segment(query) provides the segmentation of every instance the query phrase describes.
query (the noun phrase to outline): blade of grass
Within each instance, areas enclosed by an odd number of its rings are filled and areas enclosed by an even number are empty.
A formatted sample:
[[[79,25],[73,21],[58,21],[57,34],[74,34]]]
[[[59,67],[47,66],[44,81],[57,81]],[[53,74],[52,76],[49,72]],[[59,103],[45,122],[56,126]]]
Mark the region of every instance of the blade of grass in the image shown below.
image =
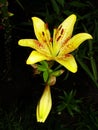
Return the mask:
[[[77,56],[76,55],[76,59],[81,66],[88,75],[90,77],[97,87],[98,87],[98,84],[93,76],[93,75],[87,65]]]
[[[90,56],[89,54],[90,62],[93,74],[95,81],[97,81],[98,80],[98,76],[97,67],[95,60],[93,56],[93,44],[91,40],[88,40],[89,46],[89,52]],[[87,29],[86,28],[84,24],[83,26],[84,30],[88,33]]]
[[[24,10],[24,8],[20,1],[18,0],[16,0],[16,1],[23,10]]]

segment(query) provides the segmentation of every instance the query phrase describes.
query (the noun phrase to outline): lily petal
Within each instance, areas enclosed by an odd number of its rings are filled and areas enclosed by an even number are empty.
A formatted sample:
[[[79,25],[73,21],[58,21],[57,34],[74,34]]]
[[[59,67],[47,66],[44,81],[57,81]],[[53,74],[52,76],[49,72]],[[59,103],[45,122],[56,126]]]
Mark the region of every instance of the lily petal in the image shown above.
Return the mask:
[[[62,22],[57,29],[54,30],[53,43],[54,53],[57,54],[58,53],[60,49],[64,42],[65,43],[66,42],[71,38],[74,26],[74,25],[76,21],[76,15],[73,14],[71,15]]]
[[[52,100],[51,95],[50,86],[47,85],[45,88],[45,89],[41,98],[37,106],[36,112],[37,118],[37,122],[41,122],[44,123],[51,109],[52,105]]]
[[[45,46],[49,47],[50,49],[51,46],[51,42],[50,44],[51,38],[50,33],[48,27],[48,26],[45,22],[44,24],[44,20],[43,22],[40,18],[36,17],[32,17],[32,18],[34,29],[35,34],[39,42],[43,44]]]
[[[70,71],[74,73],[77,71],[77,66],[74,56],[70,54],[67,54],[63,57],[56,57],[55,60],[59,63]]]
[[[49,57],[46,56],[36,51],[32,51],[28,58],[26,62],[26,64],[34,64],[41,61],[46,60],[50,60]]]
[[[45,46],[38,41],[39,40],[31,39],[22,39],[18,41],[18,43],[20,46],[29,47],[30,47],[36,50],[41,53],[46,55],[50,55],[50,52],[48,48],[46,47],[48,46]]]
[[[73,51],[78,48],[80,44],[86,40],[91,39],[92,39],[92,36],[90,34],[86,33],[81,33],[77,34],[70,39],[67,43],[65,41],[65,45],[60,49],[59,56],[67,54]]]

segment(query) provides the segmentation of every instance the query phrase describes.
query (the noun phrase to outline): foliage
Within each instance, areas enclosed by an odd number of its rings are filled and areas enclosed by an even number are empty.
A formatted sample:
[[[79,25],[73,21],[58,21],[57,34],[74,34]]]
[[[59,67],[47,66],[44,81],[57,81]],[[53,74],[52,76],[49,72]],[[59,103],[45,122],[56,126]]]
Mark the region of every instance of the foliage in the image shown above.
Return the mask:
[[[38,64],[36,64],[38,68],[37,68],[40,74],[41,71],[43,76],[44,82],[46,82],[50,79],[48,78],[53,76],[56,77],[57,77],[61,75],[61,74],[65,71],[60,69],[61,67],[61,65],[58,65],[55,69],[51,69],[53,68],[53,63],[55,62],[50,62],[42,61]]]
[[[9,16],[10,18],[11,14],[12,13],[8,12],[8,4],[7,0],[1,0],[0,3],[0,36],[1,42],[0,47],[1,45],[0,50],[0,57],[1,61],[0,66],[0,78],[1,80],[6,79],[6,80],[10,79],[10,75],[8,78],[7,76],[11,74],[8,73],[10,73],[11,67],[11,43],[12,39],[11,30],[12,29],[9,21]]]
[[[73,53],[82,69],[83,70],[79,69],[79,73],[83,73],[80,71],[84,71],[85,73],[84,77],[86,77],[86,73],[87,74],[94,84],[92,85],[98,87],[98,66],[97,68],[98,60],[97,56],[98,54],[98,14],[98,9],[92,4],[93,2],[88,1],[76,0],[68,2],[67,0],[49,0],[41,2],[37,4],[38,5],[36,9],[31,7],[34,7],[34,1],[28,1],[16,0],[15,3],[20,9],[18,13],[12,10],[13,7],[9,7],[9,11],[15,14],[12,19],[9,19],[7,6],[4,6],[1,11],[2,15],[2,25],[4,26],[0,26],[0,27],[4,27],[4,43],[3,41],[5,48],[5,57],[3,57],[3,61],[7,55],[7,59],[4,65],[7,64],[7,69],[8,71],[11,67],[11,62],[10,64],[11,58],[11,50],[9,49],[9,45],[11,45],[12,39],[14,42],[12,43],[14,43],[20,39],[21,37],[19,32],[21,31],[23,35],[21,36],[24,37],[24,32],[25,30],[27,36],[27,34],[29,34],[31,38],[32,27],[31,20],[31,16],[35,16],[35,15],[43,18],[50,25],[50,29],[58,25],[62,21],[69,15],[73,13],[77,14],[78,18],[78,20],[76,24],[74,33],[77,33],[76,32],[84,29],[85,32],[88,32],[93,35],[93,40],[89,41],[85,44],[81,46]],[[83,103],[85,102],[79,99],[75,99],[76,91],[73,91],[73,90],[68,93],[64,91],[64,95],[62,97],[60,94],[60,100],[59,104],[57,108],[57,111],[62,113],[64,111],[68,113],[73,117],[74,121],[72,124],[70,116],[70,120],[68,125],[67,122],[62,122],[62,120],[58,119],[56,114],[51,113],[51,114],[48,119],[44,125],[36,123],[35,119],[35,115],[32,114],[32,109],[33,111],[32,105],[26,109],[22,109],[21,113],[19,110],[19,105],[18,107],[16,106],[8,111],[4,109],[0,109],[0,129],[3,130],[7,129],[8,130],[32,130],[30,129],[39,130],[51,130],[71,130],[75,128],[77,130],[94,130],[98,129],[98,110],[96,110],[97,106],[93,109],[93,107],[88,104],[89,105]],[[48,79],[49,75],[54,75],[53,72],[59,73],[57,71],[61,66],[59,67],[55,70],[50,69],[48,65],[44,62],[41,62],[38,66],[38,70],[40,70],[42,75],[45,83]],[[8,72],[4,68],[2,72],[4,73]],[[27,3],[29,4],[28,9],[27,7]],[[5,67],[2,64],[1,68]],[[15,33],[11,34],[11,32],[12,31]],[[7,2],[2,0],[1,2]],[[42,5],[44,6],[40,6],[40,3]],[[1,73],[0,77],[3,74]],[[11,2],[9,2],[10,6]],[[6,17],[7,19],[4,18]],[[11,25],[12,22],[12,27]],[[68,76],[66,79],[67,80]],[[87,82],[86,80],[85,83]]]
[[[81,104],[80,111],[79,113],[76,112],[72,118],[67,115],[65,120],[63,123],[61,116],[65,117],[64,116],[62,111],[61,114],[62,115],[56,115],[56,113],[54,110],[51,114],[47,120],[44,124],[38,123],[37,124],[35,118],[35,114],[33,112],[34,107],[33,109],[32,103],[28,104],[27,106],[22,104],[20,106],[16,104],[8,106],[5,110],[4,106],[3,108],[0,108],[0,130],[33,130],[31,129],[38,130],[57,130],[74,130],[72,129],[81,130],[97,130],[98,128],[98,110],[96,109],[95,108],[95,104],[88,104],[91,102],[85,104]],[[68,119],[70,120],[66,121],[68,117]]]
[[[43,17],[48,24],[49,22],[50,28],[51,31],[51,28],[58,26],[58,24],[62,22],[65,18],[66,17],[73,13],[75,13],[78,17],[78,19],[74,33],[75,33],[79,30],[83,30],[84,28],[84,31],[88,32],[93,35],[93,39],[91,42],[89,39],[88,44],[81,45],[74,53],[75,56],[77,60],[81,67],[89,77],[94,83],[94,86],[98,87],[98,82],[97,84],[98,77],[97,60],[96,56],[98,52],[97,45],[98,39],[98,35],[97,31],[98,26],[97,21],[98,21],[98,17],[97,12],[98,14],[98,9],[91,3],[93,2],[87,1],[83,2],[80,0],[76,0],[68,2],[65,0],[49,0],[44,2],[44,4],[45,8],[41,7],[40,6],[41,11],[37,10],[33,12],[32,7],[31,9],[30,7],[28,12],[25,8],[25,3],[26,2],[22,3],[23,2],[18,0],[16,1],[23,11],[25,10],[27,12],[26,15],[28,15],[28,19],[29,18],[36,15],[36,16]],[[24,26],[31,26],[30,20],[26,22],[23,22],[20,24]],[[20,25],[20,30],[21,28],[21,26]],[[31,4],[33,4],[32,2]],[[24,8],[23,6],[24,4]],[[29,13],[30,12],[32,13]]]
[[[83,130],[81,129],[88,130],[97,130],[98,128],[98,110],[95,110],[93,107],[93,105],[89,105],[91,106],[87,105],[86,108],[85,106],[81,112],[81,114],[78,121],[76,130]]]
[[[59,96],[60,100],[60,102],[58,106],[57,105],[57,110],[58,112],[62,112],[62,111],[67,109],[68,113],[72,116],[74,116],[74,112],[78,112],[79,114],[80,110],[79,105],[81,102],[81,100],[77,99],[75,99],[76,91],[71,90],[69,93],[66,93],[64,90],[64,95],[63,96]]]

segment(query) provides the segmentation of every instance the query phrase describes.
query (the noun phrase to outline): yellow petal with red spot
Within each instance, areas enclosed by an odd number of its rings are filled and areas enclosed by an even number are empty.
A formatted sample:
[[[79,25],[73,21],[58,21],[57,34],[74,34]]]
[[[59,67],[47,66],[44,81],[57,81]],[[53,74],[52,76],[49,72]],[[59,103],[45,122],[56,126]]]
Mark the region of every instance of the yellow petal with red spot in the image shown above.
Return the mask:
[[[18,43],[20,46],[29,47],[30,47],[36,50],[41,53],[46,55],[50,55],[50,52],[47,46],[45,46],[37,40],[33,39],[22,39],[18,41]]]
[[[65,56],[61,57],[56,57],[55,60],[63,66],[70,71],[74,73],[77,71],[77,66],[74,56],[70,54],[66,54]]]
[[[62,45],[63,47],[63,44],[71,38],[74,26],[74,25],[76,21],[76,15],[73,14],[71,15],[62,22],[57,29],[54,30],[53,43],[54,54],[56,55],[59,51],[61,47]]]
[[[50,33],[48,27],[48,26],[45,22],[44,24],[44,20],[43,22],[40,18],[36,17],[32,17],[32,18],[34,29],[35,34],[39,42],[43,44],[45,46],[49,47],[50,49],[51,45],[50,41],[51,39]]]
[[[36,113],[37,118],[37,122],[41,122],[44,123],[47,118],[52,106],[52,100],[51,95],[50,86],[47,85],[45,88],[45,89],[41,98],[37,106]]]
[[[28,64],[34,64],[41,61],[46,60],[50,60],[48,57],[36,51],[32,51],[28,58],[26,62]]]
[[[84,42],[85,40],[92,39],[92,36],[90,34],[86,33],[81,33],[77,34],[70,39],[69,41],[65,42],[65,45],[60,49],[59,56],[67,54],[73,51],[78,48],[80,44]]]

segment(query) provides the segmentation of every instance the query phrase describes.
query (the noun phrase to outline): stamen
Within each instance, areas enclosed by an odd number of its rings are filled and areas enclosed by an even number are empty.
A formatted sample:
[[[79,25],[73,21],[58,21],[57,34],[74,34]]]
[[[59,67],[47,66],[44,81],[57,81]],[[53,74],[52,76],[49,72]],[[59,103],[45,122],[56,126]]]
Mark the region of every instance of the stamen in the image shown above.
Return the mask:
[[[61,34],[62,35],[64,31],[64,30],[62,27]]]
[[[43,37],[45,35],[43,31],[42,33]]]
[[[61,34],[57,39],[58,42],[61,37]]]
[[[45,36],[45,34],[42,30],[42,37],[43,35],[42,40],[45,42],[47,42]]]
[[[68,39],[65,39],[63,43],[64,43],[62,47],[70,40],[70,37],[66,38]]]
[[[55,38],[59,35],[63,33],[64,29],[62,29],[62,25],[60,25],[60,27],[57,30],[55,34]],[[60,36],[57,38],[57,41],[60,39],[61,36]],[[59,34],[59,33],[61,33]],[[62,29],[62,30],[61,29]],[[60,32],[61,31],[61,32]]]

